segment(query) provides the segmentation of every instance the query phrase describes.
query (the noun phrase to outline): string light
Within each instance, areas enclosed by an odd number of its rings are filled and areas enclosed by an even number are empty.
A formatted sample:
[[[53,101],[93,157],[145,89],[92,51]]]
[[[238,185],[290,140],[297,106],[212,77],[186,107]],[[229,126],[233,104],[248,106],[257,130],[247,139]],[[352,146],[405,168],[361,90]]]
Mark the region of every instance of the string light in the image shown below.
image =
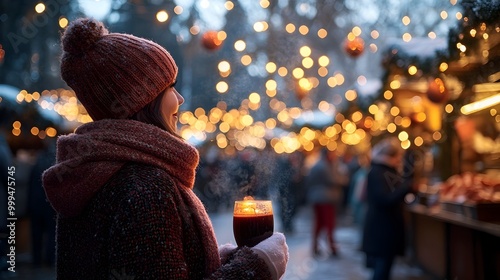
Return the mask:
[[[167,21],[169,17],[168,13],[164,10],[160,10],[162,11],[158,11],[156,15],[156,19],[159,20],[157,21],[163,23]]]
[[[188,137],[206,138],[206,132],[217,133],[217,145],[223,149],[234,145],[242,148],[246,144],[262,147],[257,140],[250,141],[247,134],[253,136],[262,135],[262,128],[277,127],[277,119],[283,124],[290,123],[302,109],[296,108],[287,108],[287,104],[281,100],[275,102],[278,113],[275,118],[268,118],[264,123],[255,122],[249,111],[258,109],[262,98],[282,98],[278,93],[286,83],[286,79],[294,78],[301,87],[311,90],[323,83],[331,88],[342,86],[350,75],[345,75],[337,70],[329,55],[318,53],[309,46],[304,46],[300,49],[301,65],[289,66],[278,65],[272,61],[262,64],[257,55],[250,53],[242,53],[240,60],[242,66],[263,67],[268,75],[276,75],[277,79],[267,79],[265,83],[265,93],[260,94],[256,92],[249,93],[248,98],[241,101],[241,107],[229,114],[223,105],[215,107],[207,113],[197,109],[195,114],[180,114],[181,136]],[[332,128],[321,131],[308,130],[297,134],[290,134],[277,138],[273,145],[276,152],[289,152],[299,149],[312,150],[315,146],[315,139],[332,150],[341,149],[332,137],[336,137],[346,144],[359,143],[365,136],[365,130],[359,128],[356,123],[360,122],[369,132],[375,134],[385,129],[395,132],[397,128],[396,123],[386,122],[388,117],[395,117],[401,127],[410,127],[411,119],[401,115],[401,110],[394,106],[387,111],[373,103],[368,110],[373,118],[358,111],[350,115],[350,120],[341,114],[336,115],[337,120],[347,121],[345,128]],[[71,119],[82,122],[90,121],[90,117],[84,111],[83,107],[74,99],[50,101],[49,94],[20,92],[17,97],[18,102],[35,102],[46,109],[56,111]],[[324,28],[315,29],[314,34],[309,34],[312,30],[306,25],[297,26],[292,23],[287,23],[283,26],[287,34],[312,35],[322,39],[328,38],[329,32]],[[344,97],[336,93],[329,102],[322,100],[317,109],[324,110],[347,101],[355,101],[359,96],[355,90],[350,89],[345,91]],[[397,78],[390,82],[390,89],[383,92],[383,97],[389,104],[394,96],[392,91],[401,88],[403,82]],[[229,61],[223,60],[216,65],[222,79],[230,76],[232,68]],[[220,94],[230,94],[231,90],[227,80],[217,81],[215,88]],[[254,33],[264,32],[269,29],[268,21],[256,21],[253,25]],[[247,52],[246,41],[240,39],[235,41],[233,47],[236,52]],[[441,10],[440,15],[442,21],[454,15],[458,21],[464,17],[460,12],[453,13]],[[241,140],[233,135],[229,138],[224,134],[238,127],[237,121],[241,124]],[[166,10],[161,10],[156,15],[157,22],[167,22],[170,18]],[[412,143],[420,147],[424,141],[422,137],[417,137],[411,142],[407,139],[401,144],[409,147]],[[354,38],[363,34],[361,27],[354,26],[348,36]],[[418,65],[409,65],[407,71],[410,76],[420,74]],[[377,30],[371,30],[369,36],[374,40],[386,35]],[[259,4],[262,9],[268,9],[271,5],[269,0],[260,0]],[[411,41],[415,34],[407,32],[401,36],[405,42]],[[404,26],[410,26],[412,21],[409,14],[401,19]],[[200,34],[200,26],[194,25],[188,31],[193,35]],[[365,76],[356,77],[356,83],[361,86],[368,82]],[[42,2],[35,6],[36,13],[43,13],[46,7]],[[175,6],[172,15],[180,15],[184,12],[182,6]],[[223,5],[228,12],[234,8],[234,2],[226,1]],[[62,16],[59,20],[59,27],[64,28],[68,25],[68,20]],[[314,100],[308,97],[300,102],[303,107],[309,106]],[[369,43],[369,50],[375,54],[378,50],[377,44]],[[446,72],[449,64],[442,62],[439,67],[439,71]],[[425,113],[419,113],[414,116],[417,121],[425,120]],[[467,46],[463,43],[459,43],[456,48],[465,53]],[[437,32],[431,31],[426,35],[432,39],[438,38]],[[48,128],[38,129],[48,136],[54,132]],[[445,111],[450,114],[453,110],[452,104],[446,104]],[[482,32],[483,40],[488,38],[488,33]],[[450,0],[450,5],[457,5],[457,0]],[[232,117],[222,121],[222,117],[228,114]],[[228,35],[223,32],[219,34],[225,39]],[[59,99],[61,91],[59,90],[55,96]],[[471,31],[471,36],[477,36],[477,30],[473,35]],[[314,50],[315,56],[311,57]]]
[[[42,3],[38,3],[35,7],[35,11],[39,14],[43,13],[44,12],[46,8],[44,4]]]

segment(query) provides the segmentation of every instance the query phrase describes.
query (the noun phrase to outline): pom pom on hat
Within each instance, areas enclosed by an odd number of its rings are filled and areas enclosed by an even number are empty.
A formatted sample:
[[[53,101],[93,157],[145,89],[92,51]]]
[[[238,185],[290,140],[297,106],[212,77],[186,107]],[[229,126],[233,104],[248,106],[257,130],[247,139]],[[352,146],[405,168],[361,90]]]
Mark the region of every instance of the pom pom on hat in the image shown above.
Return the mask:
[[[149,40],[131,35],[118,33],[109,33],[102,23],[94,19],[86,18],[76,20],[67,27],[61,39],[63,52],[61,59],[61,75],[64,81],[74,90],[77,97],[94,121],[102,119],[124,119],[130,117],[152,101],[169,86],[174,83],[178,72],[178,68],[170,54],[161,46]]]
[[[62,40],[63,49],[64,51],[75,55],[79,55],[87,51],[93,47],[97,41],[101,39],[105,35],[109,34],[109,32],[102,23],[90,18],[84,18],[73,21],[67,29]]]

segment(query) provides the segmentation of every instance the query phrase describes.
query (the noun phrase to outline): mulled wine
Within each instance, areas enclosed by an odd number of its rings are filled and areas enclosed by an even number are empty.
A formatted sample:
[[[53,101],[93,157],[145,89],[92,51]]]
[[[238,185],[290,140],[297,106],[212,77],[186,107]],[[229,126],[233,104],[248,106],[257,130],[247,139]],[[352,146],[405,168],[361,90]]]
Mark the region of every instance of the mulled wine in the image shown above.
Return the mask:
[[[274,220],[271,201],[264,201],[254,200],[246,198],[246,200],[235,202],[235,207],[233,217],[233,231],[236,243],[239,247],[244,246],[253,247],[263,240],[271,236],[274,230]]]

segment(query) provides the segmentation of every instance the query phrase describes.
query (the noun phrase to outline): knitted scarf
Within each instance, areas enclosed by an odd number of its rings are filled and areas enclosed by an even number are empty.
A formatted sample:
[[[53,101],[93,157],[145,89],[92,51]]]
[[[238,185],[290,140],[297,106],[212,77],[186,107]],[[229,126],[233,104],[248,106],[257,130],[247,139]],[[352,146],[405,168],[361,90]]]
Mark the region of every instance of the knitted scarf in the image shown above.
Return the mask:
[[[43,185],[48,198],[54,209],[63,217],[71,217],[79,215],[92,198],[123,165],[128,162],[136,162],[159,167],[167,171],[178,187],[188,206],[196,214],[194,219],[201,234],[205,240],[205,253],[207,261],[214,259],[214,250],[217,255],[217,244],[210,220],[203,205],[192,190],[195,177],[195,170],[199,161],[199,155],[196,149],[184,141],[157,127],[132,120],[105,119],[85,124],[76,129],[75,133],[59,137],[56,160],[56,164],[43,173]],[[207,264],[207,271],[213,271],[219,263]]]

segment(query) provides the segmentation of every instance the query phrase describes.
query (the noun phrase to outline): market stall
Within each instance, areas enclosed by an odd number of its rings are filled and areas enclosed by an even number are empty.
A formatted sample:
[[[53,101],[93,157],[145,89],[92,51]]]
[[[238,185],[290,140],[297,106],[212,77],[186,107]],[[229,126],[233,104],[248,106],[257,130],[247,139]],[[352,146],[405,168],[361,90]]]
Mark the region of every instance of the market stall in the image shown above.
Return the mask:
[[[422,205],[415,205],[409,208],[411,239],[413,256],[420,267],[439,279],[498,279],[500,275],[500,224],[485,222],[454,213],[437,209],[430,209]]]
[[[409,227],[411,234],[410,242],[414,256],[418,264],[431,273],[439,278],[464,279],[498,279],[500,272],[500,178],[478,173],[466,173],[454,175],[444,182],[436,185],[424,195],[420,194],[419,203],[408,207]]]
[[[441,104],[442,116],[441,127],[431,127],[427,124],[427,130],[440,131],[440,135],[448,137],[445,142],[436,141],[435,145],[439,151],[438,156],[433,159],[433,174],[438,174],[442,177],[430,179],[421,173],[419,193],[416,202],[407,207],[409,242],[413,258],[418,265],[439,279],[500,279],[500,85],[500,24],[498,18],[481,16],[477,11],[482,9],[481,3],[477,2],[465,7],[464,22],[455,38],[450,38],[450,62],[439,64],[443,84],[437,88],[447,99]],[[445,91],[451,84],[455,91],[450,94]],[[429,83],[427,98],[431,87]],[[409,109],[416,111],[415,107]]]

